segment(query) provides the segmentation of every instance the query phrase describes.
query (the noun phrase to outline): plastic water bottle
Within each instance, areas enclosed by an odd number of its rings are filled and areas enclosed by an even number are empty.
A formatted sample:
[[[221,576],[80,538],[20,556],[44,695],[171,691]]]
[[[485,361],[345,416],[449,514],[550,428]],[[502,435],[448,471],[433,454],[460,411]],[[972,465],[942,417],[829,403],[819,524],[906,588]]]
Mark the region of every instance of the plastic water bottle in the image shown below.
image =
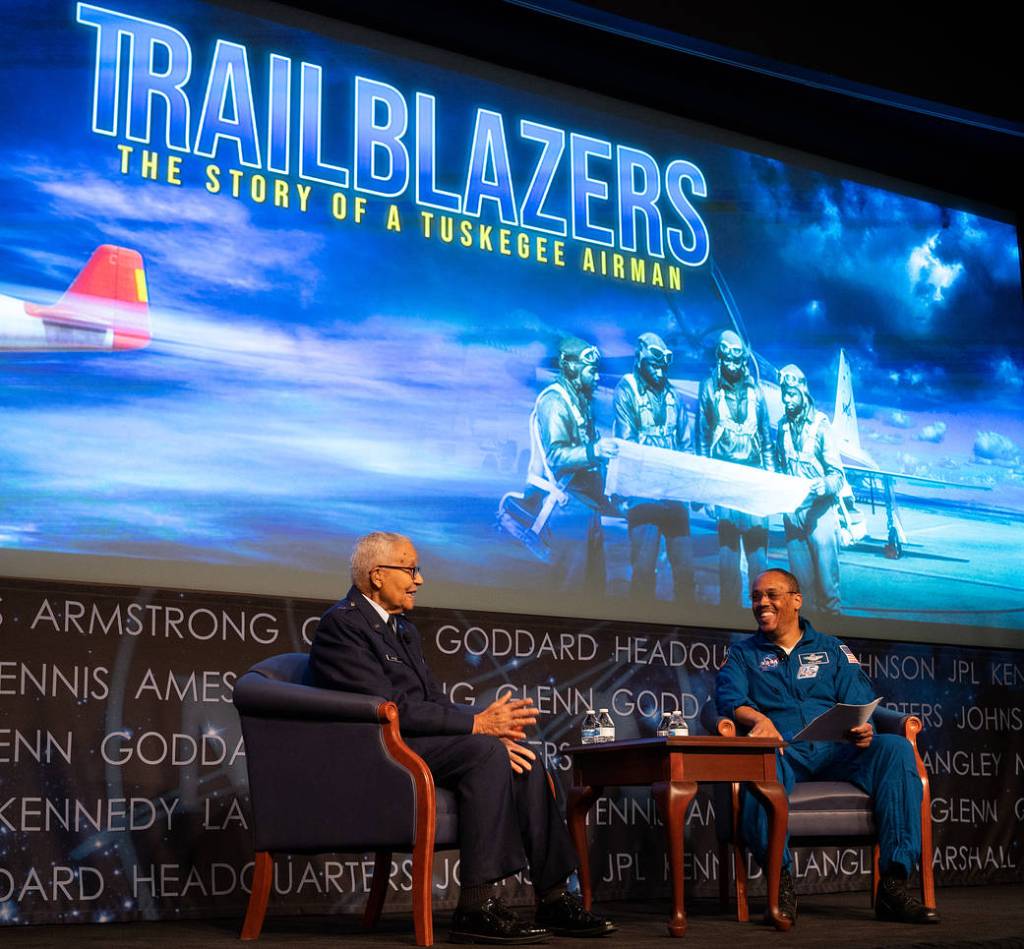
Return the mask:
[[[662,737],[667,737],[670,732],[672,713],[665,711],[662,716],[656,732],[657,736]]]
[[[600,743],[611,742],[615,741],[615,725],[613,720],[606,708],[600,708],[597,720],[598,730],[598,736],[597,741]]]
[[[684,737],[689,735],[689,731],[687,723],[681,711],[673,711],[670,715],[668,726],[668,737]]]
[[[599,731],[597,715],[592,709],[588,709],[583,720],[581,731],[581,743],[585,745],[599,743]]]

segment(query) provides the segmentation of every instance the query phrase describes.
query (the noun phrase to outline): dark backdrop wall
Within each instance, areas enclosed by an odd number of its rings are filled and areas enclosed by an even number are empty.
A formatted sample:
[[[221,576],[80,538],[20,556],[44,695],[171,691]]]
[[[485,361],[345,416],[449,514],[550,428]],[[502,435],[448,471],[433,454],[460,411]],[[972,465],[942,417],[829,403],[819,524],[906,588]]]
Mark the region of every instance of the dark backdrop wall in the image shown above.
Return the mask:
[[[234,681],[252,664],[275,653],[306,650],[326,602],[247,597],[157,589],[103,588],[24,581],[0,585],[0,921],[7,923],[94,922],[242,914],[252,874],[245,752],[231,698]],[[565,791],[572,773],[562,749],[576,740],[586,707],[607,706],[617,722],[619,738],[652,735],[661,709],[681,707],[693,730],[732,636],[720,631],[423,608],[415,615],[432,668],[454,699],[483,707],[502,689],[533,698],[542,713],[532,740]],[[934,850],[930,855],[939,885],[1024,880],[1020,827],[1024,812],[1024,745],[1021,701],[1024,659],[1019,652],[911,644],[850,641],[885,703],[922,717],[921,751],[932,775]],[[592,860],[599,899],[667,896],[667,865],[659,820],[649,793],[613,791],[591,811]],[[270,913],[361,911],[368,888],[373,856],[348,854],[278,861]],[[866,850],[831,848],[798,851],[796,870],[802,892],[867,889],[871,864]],[[710,897],[719,878],[713,806],[704,788],[687,816],[687,892]],[[434,875],[435,906],[451,905],[457,893],[458,854],[438,854]],[[396,855],[387,909],[410,907],[411,864],[407,855]],[[512,898],[528,899],[524,882],[515,883]]]

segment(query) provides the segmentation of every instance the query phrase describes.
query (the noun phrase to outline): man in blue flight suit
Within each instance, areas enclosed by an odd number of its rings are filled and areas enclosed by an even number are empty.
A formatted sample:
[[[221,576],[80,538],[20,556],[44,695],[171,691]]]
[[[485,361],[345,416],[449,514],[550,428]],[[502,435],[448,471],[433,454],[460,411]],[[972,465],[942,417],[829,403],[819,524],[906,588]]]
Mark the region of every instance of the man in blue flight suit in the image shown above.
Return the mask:
[[[752,377],[748,368],[749,353],[744,342],[735,332],[728,330],[720,334],[716,350],[716,365],[710,376],[701,382],[698,398],[697,451],[707,457],[774,471],[775,463],[769,415],[766,402],[760,386]],[[769,534],[767,518],[719,507],[715,509],[719,542],[720,605],[728,607],[742,605],[741,548],[746,558],[749,578],[766,569]]]
[[[872,796],[879,843],[881,879],[875,906],[877,918],[914,923],[938,922],[938,914],[907,892],[906,881],[921,857],[920,813],[923,791],[912,748],[904,737],[888,734],[875,735],[870,721],[848,732],[846,742],[791,742],[792,736],[835,703],[866,704],[874,700],[874,691],[854,654],[840,640],[817,631],[799,615],[802,599],[796,577],[787,571],[772,568],[756,577],[751,596],[758,632],[732,647],[715,683],[717,713],[733,719],[752,736],[779,738],[791,743],[776,758],[779,781],[790,794],[795,782],[812,779],[850,781]],[[767,810],[753,795],[744,791],[741,807],[741,837],[764,866],[768,834]],[[781,912],[795,921],[797,908],[788,844],[784,852],[779,899]]]
[[[657,333],[646,332],[638,338],[633,372],[624,375],[617,386],[614,397],[614,434],[622,439],[656,447],[680,451],[692,451],[692,439],[686,409],[668,378],[667,371],[672,359],[672,352]],[[693,556],[688,507],[686,502],[633,498],[628,500],[627,515],[631,560],[631,593],[634,598],[651,600],[655,598],[657,562],[663,537],[672,574],[675,603],[685,607],[693,604],[694,598]]]
[[[453,790],[458,798],[461,892],[452,923],[451,941],[507,945],[540,942],[550,935],[599,936],[615,931],[613,924],[583,909],[581,902],[566,891],[565,882],[577,865],[576,854],[548,783],[546,771],[532,750],[518,743],[538,714],[530,699],[511,700],[507,694],[480,712],[448,700],[432,675],[422,653],[419,633],[403,614],[413,608],[418,588],[423,582],[414,545],[402,535],[377,531],[358,539],[351,560],[353,588],[321,618],[309,653],[313,685],[381,696],[397,704],[403,740],[428,764],[437,785]],[[498,896],[498,882],[528,867],[538,901],[535,924],[522,923]]]
[[[845,477],[840,454],[827,417],[816,408],[809,392],[805,375],[796,365],[789,364],[778,373],[785,415],[779,424],[776,443],[776,461],[779,472],[811,479],[811,487],[807,497],[793,513],[784,515],[785,537],[790,567],[808,598],[808,608],[824,615],[836,615],[840,610],[839,573],[839,528],[836,508]]]

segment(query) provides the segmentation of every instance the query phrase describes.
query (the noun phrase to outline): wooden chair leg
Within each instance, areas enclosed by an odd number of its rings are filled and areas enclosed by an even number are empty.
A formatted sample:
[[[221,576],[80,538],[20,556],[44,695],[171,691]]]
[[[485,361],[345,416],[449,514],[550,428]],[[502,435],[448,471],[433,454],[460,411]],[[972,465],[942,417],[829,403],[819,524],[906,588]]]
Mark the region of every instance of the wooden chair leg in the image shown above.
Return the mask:
[[[880,848],[877,842],[873,845],[872,852],[872,875],[871,898],[871,906],[874,907],[877,899],[877,892],[880,880]]]
[[[254,856],[254,868],[249,901],[240,937],[243,941],[250,941],[258,939],[263,925],[269,898],[273,874],[272,858],[269,852],[256,852]]]
[[[379,920],[387,892],[392,860],[392,851],[376,851],[371,886],[362,921],[363,928],[371,929],[375,927]]]
[[[432,904],[432,878],[435,832],[435,823],[433,818],[419,822],[412,858],[412,897],[414,920],[415,941],[417,946],[428,947],[433,945]]]
[[[932,861],[933,851],[930,787],[925,780],[922,804],[922,848],[920,858],[920,871],[922,894],[922,901],[925,906],[933,909],[937,909]]]
[[[920,869],[922,897],[922,901],[925,906],[932,909],[937,909],[936,902],[933,869],[930,861],[922,854]]]

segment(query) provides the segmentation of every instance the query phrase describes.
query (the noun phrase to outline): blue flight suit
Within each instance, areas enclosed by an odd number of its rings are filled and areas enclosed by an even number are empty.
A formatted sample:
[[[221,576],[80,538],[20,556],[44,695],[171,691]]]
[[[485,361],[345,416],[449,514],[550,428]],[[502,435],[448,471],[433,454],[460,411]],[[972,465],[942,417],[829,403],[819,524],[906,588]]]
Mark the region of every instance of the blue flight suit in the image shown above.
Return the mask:
[[[748,706],[770,718],[784,739],[790,741],[796,732],[838,702],[862,705],[873,700],[876,694],[853,652],[836,638],[816,631],[807,620],[801,619],[802,637],[789,655],[760,632],[730,647],[728,657],[716,679],[717,714],[732,718],[738,706]],[[849,742],[793,742],[776,758],[778,778],[789,795],[795,782],[813,779],[851,782],[872,796],[880,850],[880,869],[883,874],[898,865],[909,875],[921,856],[920,815],[923,791],[911,744],[900,735],[876,734],[867,749],[859,749]],[[741,836],[763,867],[768,837],[767,811],[754,795],[744,791],[741,806]],[[791,864],[788,835],[782,863],[788,869]]]
[[[450,701],[433,676],[423,654],[418,630],[404,615],[396,617],[396,629],[390,628],[355,586],[322,616],[309,651],[312,685],[379,696],[397,704],[402,739],[428,764],[437,786],[451,789],[457,797],[462,886],[477,885],[500,880],[529,867],[532,882],[540,894],[564,882],[578,861],[567,828],[548,785],[546,769],[539,759],[525,775],[514,775],[504,745],[492,735],[472,734],[474,715],[472,707]]]

